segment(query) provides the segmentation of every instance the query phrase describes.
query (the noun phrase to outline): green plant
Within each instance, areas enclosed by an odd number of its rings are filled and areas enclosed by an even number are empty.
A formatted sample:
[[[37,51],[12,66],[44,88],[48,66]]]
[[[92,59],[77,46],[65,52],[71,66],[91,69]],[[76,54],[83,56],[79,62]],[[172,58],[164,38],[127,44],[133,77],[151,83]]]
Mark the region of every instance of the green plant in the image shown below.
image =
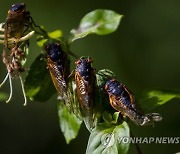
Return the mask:
[[[97,84],[98,89],[96,92],[97,96],[95,104],[100,104],[100,108],[97,108],[97,125],[91,132],[87,149],[86,153],[116,153],[120,152],[123,153],[127,153],[129,146],[129,144],[118,143],[118,138],[125,136],[130,136],[130,131],[127,122],[120,120],[119,122],[119,112],[115,112],[111,107],[108,100],[103,95],[101,87],[103,87],[107,79],[115,77],[115,75],[112,71],[105,69],[96,72]],[[122,16],[112,11],[108,10],[96,10],[86,15],[81,21],[79,28],[71,31],[71,35],[67,41],[62,36],[62,30],[57,30],[52,32],[48,32],[42,25],[39,31],[33,29],[37,35],[37,45],[43,48],[45,43],[52,42],[62,42],[64,50],[69,56],[78,57],[77,55],[70,50],[70,45],[76,40],[84,37],[90,34],[105,35],[115,31],[119,24]],[[46,53],[42,52],[36,59],[31,66],[27,76],[25,80],[25,86],[26,96],[32,100],[43,101],[47,101],[50,97],[56,93],[55,89],[48,71],[46,68],[47,66],[47,62],[45,57]],[[82,118],[78,117],[65,106],[61,101],[57,100],[58,104],[58,109],[60,124],[61,129],[64,134],[67,144],[78,135],[79,128],[82,123]],[[162,105],[172,99],[172,98],[179,97],[179,92],[158,90],[150,90],[145,93],[137,100],[141,105],[144,110],[149,110],[155,107]],[[72,100],[75,105],[77,102],[75,89],[73,89]],[[78,112],[79,112],[78,106],[71,107]],[[72,86],[74,84],[72,80]],[[50,92],[49,89],[53,89]],[[5,96],[2,94],[3,98]]]

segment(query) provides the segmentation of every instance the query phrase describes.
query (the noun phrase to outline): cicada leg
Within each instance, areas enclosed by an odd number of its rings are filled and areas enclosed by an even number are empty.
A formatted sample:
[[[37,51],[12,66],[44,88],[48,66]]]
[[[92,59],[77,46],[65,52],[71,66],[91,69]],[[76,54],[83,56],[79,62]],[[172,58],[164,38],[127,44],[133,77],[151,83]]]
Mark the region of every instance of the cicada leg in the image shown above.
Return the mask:
[[[24,87],[23,81],[20,75],[19,77],[21,84],[23,94],[24,98],[24,104],[22,105],[26,106],[27,104],[27,100]]]
[[[68,78],[70,78],[74,76],[75,72],[75,70],[73,70],[68,76]]]
[[[9,103],[10,99],[11,100],[13,92],[12,83],[12,79],[10,73],[8,73],[9,81],[10,90],[10,94],[8,100],[7,99],[6,103]]]

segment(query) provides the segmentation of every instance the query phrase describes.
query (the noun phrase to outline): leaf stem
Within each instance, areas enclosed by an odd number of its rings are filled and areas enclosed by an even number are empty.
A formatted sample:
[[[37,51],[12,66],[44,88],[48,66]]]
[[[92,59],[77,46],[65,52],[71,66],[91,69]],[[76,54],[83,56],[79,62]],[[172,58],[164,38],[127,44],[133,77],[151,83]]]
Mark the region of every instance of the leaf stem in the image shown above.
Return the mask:
[[[77,59],[81,58],[80,57],[71,51],[69,50],[67,50],[67,53],[73,57]]]
[[[142,152],[140,148],[139,144],[135,143],[136,150],[138,154],[142,154]],[[134,136],[131,130],[130,132],[130,136],[134,138]]]

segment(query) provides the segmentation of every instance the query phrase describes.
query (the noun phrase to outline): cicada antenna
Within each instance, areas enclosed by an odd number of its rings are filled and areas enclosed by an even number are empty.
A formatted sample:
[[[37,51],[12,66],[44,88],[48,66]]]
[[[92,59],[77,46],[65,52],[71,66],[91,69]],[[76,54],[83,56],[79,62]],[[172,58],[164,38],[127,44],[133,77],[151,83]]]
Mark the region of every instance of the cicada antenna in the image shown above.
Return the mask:
[[[10,94],[8,100],[7,99],[6,103],[9,103],[10,99],[11,101],[13,91],[12,84],[12,79],[10,73],[8,73],[9,81],[10,90]]]
[[[6,75],[6,76],[0,85],[0,89],[2,87],[8,78],[9,74],[8,72]]]
[[[26,106],[27,104],[27,100],[24,87],[24,84],[21,76],[19,76],[19,77],[21,84],[23,94],[24,98],[24,104],[22,105]]]

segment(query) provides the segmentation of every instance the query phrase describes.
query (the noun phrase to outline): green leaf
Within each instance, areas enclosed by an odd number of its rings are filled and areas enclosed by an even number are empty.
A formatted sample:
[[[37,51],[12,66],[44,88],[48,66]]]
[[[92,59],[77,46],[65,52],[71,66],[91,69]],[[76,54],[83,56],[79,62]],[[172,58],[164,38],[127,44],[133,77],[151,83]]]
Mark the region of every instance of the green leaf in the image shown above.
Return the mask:
[[[29,47],[28,43],[26,43],[22,45],[21,48],[22,48],[24,53],[24,57],[21,62],[21,65],[24,66],[27,60],[26,56],[27,57],[29,53]]]
[[[116,76],[111,70],[107,69],[101,69],[103,70],[99,70],[96,75],[97,83],[98,87],[105,89],[104,88],[105,84],[107,81],[108,80],[114,78],[116,78]]]
[[[48,32],[48,34],[49,38],[56,39],[58,39],[62,37],[62,31],[60,30],[54,30],[56,31]]]
[[[52,82],[50,74],[47,68],[47,64],[45,60],[43,55],[41,53],[36,59],[31,66],[27,76],[25,80],[25,86],[26,96],[28,96],[31,100],[42,101],[47,101],[50,97],[56,93],[56,91],[54,87],[53,82]]]
[[[52,40],[56,40],[60,41],[60,40],[62,36],[62,31],[60,30],[59,29],[51,32],[47,32],[47,31],[44,27],[40,26],[42,27],[40,29],[42,34],[37,36],[37,44],[39,47],[43,47],[45,43],[51,40],[52,42]]]
[[[109,113],[113,114],[114,113],[114,109],[111,106],[109,102],[109,98],[108,95],[105,95],[105,91],[104,88],[107,81],[111,79],[116,78],[115,74],[110,70],[106,69],[101,69],[103,70],[99,70],[96,74],[96,79],[99,93],[97,93],[96,97],[97,95],[99,99],[98,104],[100,101],[102,105],[101,106],[101,110],[105,111],[106,109]]]
[[[39,47],[43,47],[44,45],[48,40],[49,39],[46,39],[42,36],[38,35],[40,36],[37,36],[37,44]]]
[[[70,113],[68,109],[63,103],[64,102],[59,102],[58,105],[58,111],[60,126],[61,130],[63,133],[67,144],[69,144],[71,140],[75,139],[77,137],[82,121],[80,120],[79,119],[74,113]]]
[[[129,147],[129,143],[122,143],[121,140],[124,137],[129,137],[130,135],[130,131],[128,126],[126,122],[121,123],[123,124],[117,126],[107,123],[99,124],[91,133],[88,143],[86,154],[119,154],[117,153],[126,154],[128,151]]]
[[[4,101],[8,99],[8,94],[4,93],[1,92],[0,95],[0,101]]]
[[[44,46],[44,42],[45,44],[48,40],[48,33],[45,27],[41,25],[39,29],[41,31],[39,32],[35,32],[38,34],[37,39],[37,44],[39,47],[43,47]]]
[[[94,34],[103,35],[109,34],[115,31],[118,27],[122,17],[124,17],[123,16],[111,10],[98,9],[91,12],[86,15],[81,19],[80,24],[77,30],[73,29],[71,32],[73,35],[73,37],[71,41],[73,41],[77,39],[82,38],[90,34]]]
[[[118,122],[118,120],[120,112],[115,112],[112,114],[107,111],[104,111],[102,116],[104,121],[108,123],[117,124]]]
[[[112,123],[110,122],[113,121],[113,117],[112,116],[108,111],[104,111],[102,115],[103,120],[108,123]]]
[[[120,112],[114,112],[113,117],[114,120],[110,122],[113,124],[117,124],[118,123],[118,119],[120,114]]]
[[[42,32],[43,36],[47,36],[47,29],[43,26],[41,25],[39,28],[41,34]]]
[[[137,101],[141,106],[143,110],[148,111],[149,111],[168,102],[174,98],[179,97],[180,97],[180,91],[170,90],[149,90],[151,91],[147,91],[142,94]]]

